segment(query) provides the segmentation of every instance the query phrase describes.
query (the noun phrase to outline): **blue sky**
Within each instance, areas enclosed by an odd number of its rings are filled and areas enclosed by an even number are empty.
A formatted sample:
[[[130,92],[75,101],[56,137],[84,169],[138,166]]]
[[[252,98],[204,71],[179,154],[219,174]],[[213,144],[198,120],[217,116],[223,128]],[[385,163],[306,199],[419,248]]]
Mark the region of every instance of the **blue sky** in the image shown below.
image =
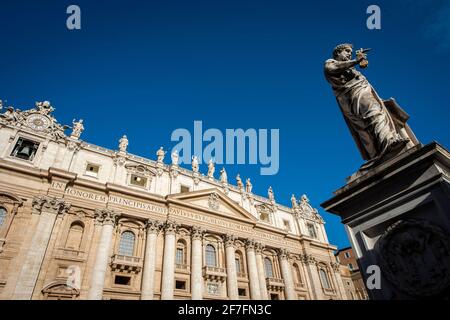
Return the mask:
[[[193,130],[193,120],[202,120],[204,129],[251,128],[280,129],[280,172],[274,176],[259,176],[260,167],[256,165],[226,165],[228,176],[252,177],[255,193],[266,195],[268,186],[272,185],[278,202],[289,205],[291,193],[298,195],[306,193],[315,207],[332,196],[332,192],[344,184],[344,179],[358,169],[362,160],[340,113],[331,89],[323,77],[323,62],[328,59],[334,46],[342,42],[352,42],[357,47],[370,47],[369,68],[363,71],[382,98],[394,97],[411,116],[409,123],[423,144],[435,140],[448,147],[450,140],[448,125],[450,96],[448,55],[450,51],[450,5],[445,1],[362,1],[352,2],[316,1],[306,4],[302,1],[137,1],[5,1],[0,2],[0,97],[10,105],[23,109],[32,107],[35,101],[50,100],[56,109],[55,114],[60,123],[71,124],[73,118],[84,118],[85,128],[82,139],[98,145],[115,149],[120,136],[126,133],[130,141],[129,152],[154,159],[159,145],[169,149],[176,143],[170,141],[171,132],[179,127]],[[325,219],[330,242],[341,247],[349,244],[339,218],[320,210]],[[82,14],[82,30],[70,32],[66,27],[66,7],[71,4],[79,4]],[[366,28],[366,8],[371,4],[380,5],[383,29],[372,31]],[[206,165],[201,165],[201,172],[207,172]]]

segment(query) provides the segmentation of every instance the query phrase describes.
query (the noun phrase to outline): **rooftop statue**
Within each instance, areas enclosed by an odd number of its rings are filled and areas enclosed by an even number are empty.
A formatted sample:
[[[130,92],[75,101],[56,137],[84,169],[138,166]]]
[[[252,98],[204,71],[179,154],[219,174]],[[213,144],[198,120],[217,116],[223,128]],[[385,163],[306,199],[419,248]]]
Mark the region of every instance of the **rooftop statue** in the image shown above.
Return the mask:
[[[225,168],[222,168],[220,172],[220,181],[223,183],[227,183],[227,174]]]
[[[177,150],[174,150],[171,155],[171,157],[172,165],[177,166],[178,166],[179,159],[179,155]]]
[[[409,117],[393,99],[382,100],[362,73],[354,67],[366,68],[368,64],[366,53],[369,49],[356,51],[356,59],[352,58],[353,48],[352,44],[341,44],[334,48],[332,59],[326,60],[324,68],[325,78],[331,85],[341,111],[362,156],[367,162],[360,169],[367,169],[407,148],[419,143],[406,123]]]
[[[166,151],[163,150],[163,147],[160,147],[156,153],[157,157],[157,163],[163,163],[166,152]]]
[[[213,178],[214,177],[215,167],[214,163],[212,159],[210,159],[208,163],[208,172],[207,176],[211,178]]]
[[[127,149],[129,142],[126,135],[123,135],[121,139],[119,141],[119,151],[122,152],[127,152]]]

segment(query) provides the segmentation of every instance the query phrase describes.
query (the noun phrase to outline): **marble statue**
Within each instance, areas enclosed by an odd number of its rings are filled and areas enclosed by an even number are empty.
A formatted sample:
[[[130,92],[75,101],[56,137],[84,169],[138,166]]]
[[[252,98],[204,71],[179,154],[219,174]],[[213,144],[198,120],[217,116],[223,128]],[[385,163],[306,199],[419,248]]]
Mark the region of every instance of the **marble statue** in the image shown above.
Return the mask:
[[[157,157],[157,163],[163,163],[166,152],[167,151],[164,151],[162,146],[161,146],[156,153]]]
[[[215,167],[214,163],[212,159],[210,159],[208,163],[208,174],[207,174],[209,178],[213,178],[214,177]]]
[[[274,194],[272,187],[270,186],[268,190],[268,199],[272,202],[274,202],[275,201]]]
[[[172,165],[177,166],[178,166],[179,159],[179,155],[177,150],[174,150],[171,155],[171,157]]]
[[[84,130],[83,120],[81,118],[79,121],[75,121],[75,119],[73,119],[73,127],[71,135],[71,138],[77,139],[79,138],[81,134]]]
[[[250,180],[250,178],[247,178],[246,183],[246,192],[250,193],[252,192],[252,188],[253,186]]]
[[[239,173],[236,177],[237,185],[239,189],[243,189],[244,186],[240,176]]]
[[[43,101],[45,102],[36,102],[36,105],[35,103],[38,112],[42,114],[47,115],[55,110],[51,105],[52,104],[48,101]]]
[[[192,158],[192,168],[193,172],[197,173],[198,171],[199,173],[199,164],[198,157],[195,155],[193,155]]]
[[[222,168],[220,172],[220,181],[223,183],[228,183],[227,178],[227,174],[225,168]]]
[[[123,135],[121,139],[119,141],[119,151],[122,152],[127,152],[127,149],[129,142],[126,135]]]
[[[355,67],[359,65],[362,69],[368,65],[366,53],[369,49],[356,51],[356,59],[352,59],[353,48],[352,44],[342,44],[335,47],[333,53],[333,58],[325,61],[324,72],[326,80],[330,83],[339,106],[346,122],[364,160],[368,161],[365,166],[369,166],[378,162],[388,155],[396,154],[404,149],[407,145],[410,147],[419,143],[406,123],[409,117],[396,103],[394,99],[382,100],[368,81]]]
[[[292,194],[291,199],[292,208],[295,209],[298,207],[297,199],[296,199],[294,194]]]

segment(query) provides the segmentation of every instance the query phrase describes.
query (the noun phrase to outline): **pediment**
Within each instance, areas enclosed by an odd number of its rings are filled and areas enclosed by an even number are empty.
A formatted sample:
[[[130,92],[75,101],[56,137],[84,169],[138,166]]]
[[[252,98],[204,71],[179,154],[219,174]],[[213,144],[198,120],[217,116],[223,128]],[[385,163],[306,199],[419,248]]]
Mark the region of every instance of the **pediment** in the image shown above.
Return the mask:
[[[168,198],[175,201],[182,206],[184,204],[192,207],[196,207],[213,212],[216,212],[222,215],[249,220],[253,222],[257,222],[256,218],[217,188],[211,188],[213,189],[208,189],[184,193],[169,195]]]

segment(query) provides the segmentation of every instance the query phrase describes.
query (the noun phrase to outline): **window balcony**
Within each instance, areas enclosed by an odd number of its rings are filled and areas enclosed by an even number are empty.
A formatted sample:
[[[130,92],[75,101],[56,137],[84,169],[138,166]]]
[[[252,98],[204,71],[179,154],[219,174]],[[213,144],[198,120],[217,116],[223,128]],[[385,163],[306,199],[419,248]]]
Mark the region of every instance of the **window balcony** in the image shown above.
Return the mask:
[[[225,280],[227,276],[225,269],[225,268],[210,266],[207,266],[203,267],[203,276],[208,280],[225,281]]]
[[[111,261],[111,267],[113,271],[116,271],[132,273],[137,273],[141,272],[143,259],[136,257],[116,254],[112,256]]]
[[[60,259],[65,259],[79,261],[83,261],[85,258],[85,252],[80,250],[69,248],[63,248],[61,247],[56,249],[56,251],[55,256]]]
[[[266,280],[267,289],[270,290],[276,291],[280,291],[284,289],[284,280],[280,278],[267,277]]]
[[[190,269],[189,265],[185,264],[177,264],[179,263],[175,264],[175,267],[177,271],[184,272],[189,272],[190,270]]]
[[[238,278],[242,278],[246,279],[247,277],[247,273],[243,272],[237,272],[237,276]]]

